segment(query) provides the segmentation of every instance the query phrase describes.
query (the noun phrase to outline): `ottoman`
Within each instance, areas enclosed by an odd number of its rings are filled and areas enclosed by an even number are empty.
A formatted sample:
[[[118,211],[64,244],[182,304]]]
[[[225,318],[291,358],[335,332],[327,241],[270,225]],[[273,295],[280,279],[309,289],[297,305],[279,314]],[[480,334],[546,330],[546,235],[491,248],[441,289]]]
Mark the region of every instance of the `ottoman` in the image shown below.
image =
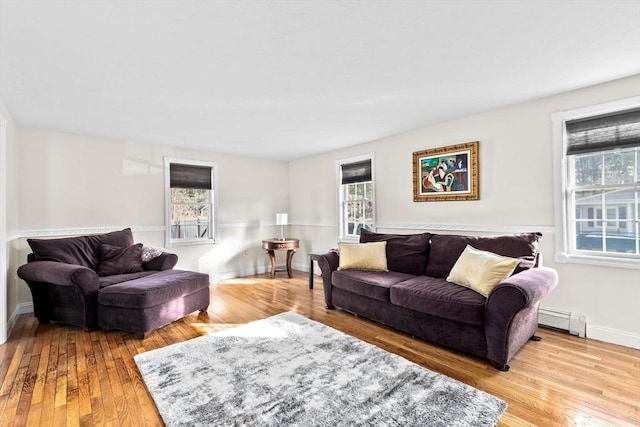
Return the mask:
[[[178,270],[165,270],[152,275],[111,285],[101,288],[98,292],[98,316],[99,326],[105,330],[114,329],[123,330],[144,336],[153,330],[179,319],[197,310],[206,311],[210,302],[209,283],[209,275],[197,272]]]

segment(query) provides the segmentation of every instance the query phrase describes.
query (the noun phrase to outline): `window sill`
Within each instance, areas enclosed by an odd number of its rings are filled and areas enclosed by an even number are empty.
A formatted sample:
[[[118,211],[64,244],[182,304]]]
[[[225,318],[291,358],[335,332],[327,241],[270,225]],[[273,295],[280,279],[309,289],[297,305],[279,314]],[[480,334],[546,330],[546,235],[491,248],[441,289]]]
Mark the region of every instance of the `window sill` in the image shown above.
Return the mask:
[[[359,236],[357,237],[341,237],[337,240],[340,242],[343,243],[360,243]]]
[[[559,263],[566,263],[585,264],[610,267],[632,269],[640,269],[640,260],[638,259],[607,257],[571,254],[557,254],[555,257],[555,261]]]
[[[168,243],[166,247],[170,247],[189,246],[195,245],[216,244],[220,242],[216,239],[187,239],[183,240],[173,240]]]

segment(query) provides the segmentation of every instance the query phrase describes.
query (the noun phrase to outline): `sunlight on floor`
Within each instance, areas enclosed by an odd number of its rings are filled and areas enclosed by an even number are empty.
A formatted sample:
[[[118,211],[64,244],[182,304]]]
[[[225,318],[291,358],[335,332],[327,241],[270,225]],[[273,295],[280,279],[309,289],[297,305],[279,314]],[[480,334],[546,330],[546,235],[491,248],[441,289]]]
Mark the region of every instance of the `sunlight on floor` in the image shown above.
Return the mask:
[[[214,299],[210,300],[210,304],[207,310],[208,313],[215,314],[221,314],[225,312],[227,307],[223,300],[219,298],[212,298]]]
[[[235,278],[231,279],[221,280],[217,282],[217,285],[255,285],[259,284],[259,282],[253,279],[249,278]]]
[[[195,328],[204,335],[208,335],[223,331],[229,329],[242,325],[242,323],[209,323],[197,322],[193,322],[189,324]]]

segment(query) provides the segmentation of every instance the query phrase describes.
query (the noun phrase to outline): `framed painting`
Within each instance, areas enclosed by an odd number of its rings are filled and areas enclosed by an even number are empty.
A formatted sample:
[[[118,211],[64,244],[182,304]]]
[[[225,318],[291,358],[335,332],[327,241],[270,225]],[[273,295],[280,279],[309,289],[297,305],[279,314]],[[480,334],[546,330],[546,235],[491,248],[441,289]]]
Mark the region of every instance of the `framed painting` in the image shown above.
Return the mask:
[[[413,152],[413,198],[414,202],[437,201],[479,200],[479,184],[478,141]]]

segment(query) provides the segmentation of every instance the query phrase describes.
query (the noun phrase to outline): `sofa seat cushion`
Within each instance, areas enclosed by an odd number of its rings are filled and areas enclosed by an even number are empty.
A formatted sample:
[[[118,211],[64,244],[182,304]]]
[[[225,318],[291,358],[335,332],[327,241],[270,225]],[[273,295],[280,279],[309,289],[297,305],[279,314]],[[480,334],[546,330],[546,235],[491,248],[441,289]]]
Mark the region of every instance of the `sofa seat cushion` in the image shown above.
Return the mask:
[[[484,325],[484,319],[486,298],[478,293],[468,288],[460,286],[442,279],[425,276],[421,276],[393,285],[390,290],[390,300],[392,304],[419,312],[473,325]]]
[[[389,291],[390,287],[396,284],[415,277],[415,276],[403,273],[389,271],[385,272],[358,270],[341,270],[332,272],[332,285],[338,288],[363,296],[386,302],[390,302],[390,296]]]
[[[158,273],[158,271],[144,271],[142,272],[130,273],[99,277],[99,287],[101,288],[137,279]]]
[[[135,279],[104,287],[98,291],[98,301],[100,305],[105,306],[127,307],[132,308],[144,308],[153,307],[169,301],[176,300],[209,287],[209,276],[202,273],[178,270],[167,270],[158,272]]]

